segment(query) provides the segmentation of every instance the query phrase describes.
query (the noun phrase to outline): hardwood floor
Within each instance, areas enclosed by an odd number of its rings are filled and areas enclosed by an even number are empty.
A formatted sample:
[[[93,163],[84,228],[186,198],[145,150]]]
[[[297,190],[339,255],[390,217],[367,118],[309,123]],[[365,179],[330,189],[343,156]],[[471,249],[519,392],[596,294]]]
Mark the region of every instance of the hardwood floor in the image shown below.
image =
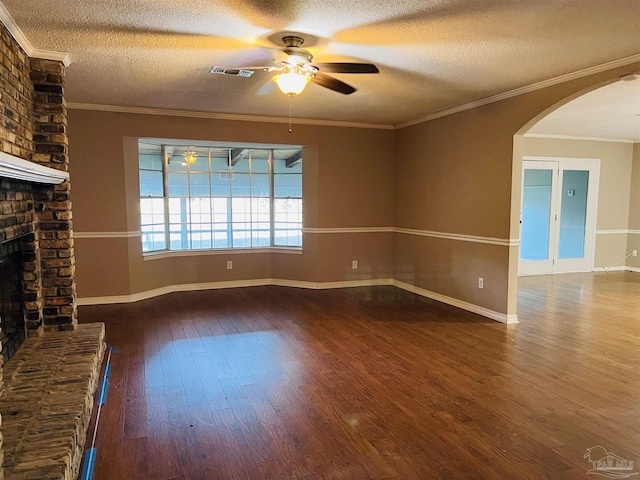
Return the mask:
[[[585,479],[592,466],[583,457],[589,447],[599,445],[637,465],[640,459],[640,274],[616,272],[609,274],[584,274],[521,278],[519,324],[507,326],[389,287],[315,291],[280,287],[261,287],[173,294],[132,304],[80,307],[80,322],[105,321],[108,343],[123,352],[112,357],[111,385],[98,432],[95,480],[127,479],[180,480],[215,479]]]

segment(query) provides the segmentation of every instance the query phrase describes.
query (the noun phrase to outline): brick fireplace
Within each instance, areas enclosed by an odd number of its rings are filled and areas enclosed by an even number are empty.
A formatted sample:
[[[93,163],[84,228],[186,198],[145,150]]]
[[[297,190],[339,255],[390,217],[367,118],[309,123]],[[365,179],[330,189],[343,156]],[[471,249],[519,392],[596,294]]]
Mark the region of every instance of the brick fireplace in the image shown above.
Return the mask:
[[[77,474],[104,347],[104,325],[77,329],[75,266],[68,162],[67,115],[64,93],[65,67],[62,62],[29,57],[7,29],[0,23],[0,313],[7,332],[0,332],[5,348],[4,356],[16,354],[6,365],[0,364],[0,403],[2,418],[0,445],[0,478],[42,478],[27,470],[35,457],[40,466],[47,465],[47,472],[60,470],[62,476],[48,477],[70,479]],[[71,405],[70,399],[79,394],[78,407],[72,406],[64,413],[79,418],[73,439],[56,443],[70,445],[69,453],[47,453],[50,445],[41,446],[40,453],[26,452],[24,445],[43,437],[35,419],[45,416],[41,410],[46,398],[57,392]],[[64,467],[55,466],[53,457],[68,457]],[[91,378],[82,384],[70,375]],[[40,378],[47,378],[43,388],[36,386]],[[29,359],[25,351],[29,348],[36,353]],[[73,363],[82,357],[84,366]],[[50,437],[51,427],[48,423],[45,430]],[[8,287],[2,285],[5,280],[12,283]],[[24,323],[20,322],[19,315],[24,315]],[[24,347],[19,345],[26,336]],[[57,418],[51,417],[54,426]]]
[[[40,334],[45,330],[73,328],[76,323],[75,264],[73,247],[70,184],[68,180],[58,185],[44,185],[7,178],[0,178],[0,243],[23,236],[21,243],[24,254],[24,286],[27,329],[30,334]],[[68,170],[68,150],[66,108],[64,97],[64,85],[65,67],[61,62],[29,58],[3,26],[2,33],[0,72],[1,81],[0,88],[0,130],[1,152],[61,171]]]

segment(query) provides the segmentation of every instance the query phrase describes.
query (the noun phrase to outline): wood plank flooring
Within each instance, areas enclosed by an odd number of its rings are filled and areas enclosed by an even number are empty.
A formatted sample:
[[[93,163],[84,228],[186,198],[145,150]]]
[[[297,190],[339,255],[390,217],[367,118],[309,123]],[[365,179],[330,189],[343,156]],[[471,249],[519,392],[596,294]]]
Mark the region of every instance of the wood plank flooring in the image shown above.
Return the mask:
[[[132,304],[80,307],[80,322],[105,321],[108,342],[123,352],[112,357],[111,385],[98,433],[95,480],[326,479],[585,479],[592,466],[582,456],[595,445],[640,464],[640,274],[617,272],[608,274],[586,274],[521,278],[519,312],[521,324],[508,326],[389,287],[313,291],[281,287],[261,287],[173,294]]]

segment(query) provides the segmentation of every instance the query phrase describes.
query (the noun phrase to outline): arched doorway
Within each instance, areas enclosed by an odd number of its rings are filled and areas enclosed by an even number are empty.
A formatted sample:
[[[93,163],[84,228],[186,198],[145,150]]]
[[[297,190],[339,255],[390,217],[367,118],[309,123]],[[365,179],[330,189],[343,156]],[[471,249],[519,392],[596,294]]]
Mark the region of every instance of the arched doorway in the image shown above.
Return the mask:
[[[640,78],[632,73],[617,74],[581,89],[552,105],[525,124],[514,136],[514,154],[513,158],[511,238],[518,238],[518,257],[510,260],[510,301],[520,275],[543,275],[560,273],[626,269],[625,259],[631,257],[636,240],[633,218],[633,199],[640,194],[640,149],[634,143],[640,136],[640,129],[618,128],[618,132],[611,128],[616,96],[626,95],[626,114],[636,121],[640,107]],[[602,115],[605,128],[599,131],[595,116],[605,111],[609,115]],[[590,102],[601,102],[600,107],[585,108]],[[580,187],[572,187],[581,175]],[[629,104],[638,111],[629,113]],[[540,226],[531,228],[536,220]],[[603,182],[599,182],[601,170]],[[591,114],[593,121],[587,121]]]

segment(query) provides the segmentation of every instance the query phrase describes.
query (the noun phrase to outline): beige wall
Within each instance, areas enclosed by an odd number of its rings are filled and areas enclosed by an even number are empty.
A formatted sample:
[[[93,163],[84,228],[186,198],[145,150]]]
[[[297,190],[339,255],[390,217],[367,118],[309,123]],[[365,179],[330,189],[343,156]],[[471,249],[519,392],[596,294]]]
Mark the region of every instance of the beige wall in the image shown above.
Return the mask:
[[[619,230],[627,231],[629,219],[629,207],[633,150],[633,144],[625,143],[525,137],[523,141],[523,155],[531,156],[577,158],[593,158],[600,159],[600,171],[597,216],[597,231],[603,232],[596,235],[595,252],[595,267],[607,267],[615,264],[626,256],[627,240],[627,233],[604,233],[604,231]]]
[[[395,227],[420,230],[445,234],[457,234],[509,240],[513,134],[529,119],[524,116],[518,121],[505,115],[515,108],[510,100],[492,104],[402,129],[397,132],[397,147],[394,199]],[[395,277],[413,286],[450,297],[501,313],[507,313],[507,285],[509,258],[508,247],[465,241],[414,235],[395,234]],[[478,276],[486,279],[483,290],[478,289]]]
[[[396,139],[397,148],[394,195],[394,226],[436,232],[444,236],[454,234],[483,238],[473,241],[442,237],[438,243],[426,236],[403,240],[398,232],[395,238],[396,277],[410,271],[412,285],[464,301],[508,315],[515,315],[517,307],[517,265],[519,225],[520,182],[522,167],[522,134],[540,118],[559,106],[584,93],[637,70],[640,65],[636,64],[567,82],[399,130]],[[478,287],[478,277],[488,279],[481,291]],[[494,238],[502,239],[502,245],[491,245]]]
[[[495,245],[488,245],[474,242],[452,241],[448,239],[401,234],[397,234],[394,240],[395,277],[398,281],[444,296],[484,308],[493,312],[505,313],[503,289],[497,288],[508,274],[509,253],[507,248]],[[478,289],[478,277],[483,277],[484,289]]]
[[[294,126],[294,135],[289,135],[284,124],[216,120],[76,110],[69,111],[69,130],[75,230],[79,232],[110,232],[139,230],[136,137],[184,138],[217,141],[304,145],[304,214],[306,228],[395,227],[423,231],[421,235],[409,233],[305,233],[303,254],[223,254],[143,260],[139,239],[77,239],[79,298],[138,293],[170,285],[267,278],[323,282],[396,278],[405,284],[506,316],[516,315],[517,271],[522,135],[538,118],[579,95],[640,69],[640,62],[532,92],[395,131],[306,125]],[[93,256],[114,254],[112,263],[102,259],[95,269]],[[356,272],[348,268],[352,259],[358,259],[360,267]],[[227,259],[234,260],[234,271],[223,268]],[[485,279],[484,290],[477,287],[480,275]]]
[[[631,187],[629,209],[629,216],[628,227],[630,231],[628,236],[627,253],[637,249],[640,254],[640,143],[635,143],[633,153],[633,162],[631,178]],[[640,255],[635,257],[628,257],[626,265],[635,269],[640,269]]]
[[[74,230],[79,233],[132,232],[140,230],[137,158],[137,137],[152,137],[252,143],[302,145],[304,149],[303,179],[305,228],[385,227],[392,225],[394,132],[389,130],[299,125],[289,135],[287,125],[276,123],[244,122],[76,110],[69,110],[69,130],[74,209]],[[331,282],[387,278],[392,276],[392,234],[353,233],[349,234],[304,233],[302,254],[269,253],[218,254],[144,260],[138,238],[76,238],[78,289],[79,298],[129,295],[174,285],[275,278],[313,282]],[[233,260],[234,270],[226,270],[226,260]],[[353,259],[359,262],[359,270],[350,270]]]

